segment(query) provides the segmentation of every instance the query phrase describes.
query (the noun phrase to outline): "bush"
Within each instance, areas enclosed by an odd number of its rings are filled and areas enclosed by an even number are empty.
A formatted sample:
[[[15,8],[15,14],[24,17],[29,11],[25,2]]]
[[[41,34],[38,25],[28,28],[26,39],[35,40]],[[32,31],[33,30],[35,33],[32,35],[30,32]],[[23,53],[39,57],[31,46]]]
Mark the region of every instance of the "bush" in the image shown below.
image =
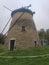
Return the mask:
[[[4,35],[0,33],[0,44],[4,44]]]

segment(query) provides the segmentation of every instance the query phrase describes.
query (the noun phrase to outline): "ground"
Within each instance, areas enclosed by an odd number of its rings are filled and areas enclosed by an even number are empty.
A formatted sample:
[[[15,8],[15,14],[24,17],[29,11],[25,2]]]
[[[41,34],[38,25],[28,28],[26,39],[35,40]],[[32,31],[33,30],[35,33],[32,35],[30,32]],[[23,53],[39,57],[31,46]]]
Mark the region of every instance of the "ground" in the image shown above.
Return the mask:
[[[7,58],[0,58],[0,65],[49,65],[49,57],[46,57],[42,58],[9,58],[11,59]]]
[[[44,46],[46,47],[36,48],[32,49],[34,50],[24,50],[10,51],[5,51],[1,46],[0,49],[0,65],[49,65],[49,46]],[[23,56],[24,56],[24,57],[23,58]],[[27,58],[27,56],[28,56],[28,57]]]

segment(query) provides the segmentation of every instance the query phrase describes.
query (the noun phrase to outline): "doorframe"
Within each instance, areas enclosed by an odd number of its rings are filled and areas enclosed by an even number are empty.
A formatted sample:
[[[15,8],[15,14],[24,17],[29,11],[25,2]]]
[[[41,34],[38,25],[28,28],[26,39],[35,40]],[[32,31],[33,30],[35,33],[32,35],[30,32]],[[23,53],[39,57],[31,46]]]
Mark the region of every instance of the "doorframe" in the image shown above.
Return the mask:
[[[8,50],[10,50],[10,42],[11,40],[15,40],[14,47],[15,49],[16,43],[16,38],[10,38],[8,46]]]

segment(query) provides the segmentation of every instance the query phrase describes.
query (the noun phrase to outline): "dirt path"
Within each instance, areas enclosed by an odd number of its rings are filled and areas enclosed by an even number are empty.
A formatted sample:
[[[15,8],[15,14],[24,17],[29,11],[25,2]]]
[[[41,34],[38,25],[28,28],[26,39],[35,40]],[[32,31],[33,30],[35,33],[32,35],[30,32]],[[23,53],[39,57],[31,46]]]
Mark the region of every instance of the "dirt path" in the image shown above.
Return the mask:
[[[1,54],[0,52],[0,56],[6,53],[9,53],[7,52],[2,52]]]
[[[32,56],[0,56],[0,58],[15,58],[13,57],[18,58],[36,58],[41,57],[45,57],[49,56],[49,54],[44,54],[46,55],[42,55]]]

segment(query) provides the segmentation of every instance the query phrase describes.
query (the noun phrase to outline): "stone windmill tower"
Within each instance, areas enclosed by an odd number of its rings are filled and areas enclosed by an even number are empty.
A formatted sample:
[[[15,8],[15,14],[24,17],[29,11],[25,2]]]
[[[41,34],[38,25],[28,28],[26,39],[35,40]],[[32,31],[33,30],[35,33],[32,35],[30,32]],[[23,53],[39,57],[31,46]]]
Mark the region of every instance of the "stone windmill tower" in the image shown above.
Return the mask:
[[[33,12],[29,9],[25,8],[21,7],[23,8],[20,8],[16,10],[14,10],[11,14],[12,19],[11,24],[9,30],[9,31],[6,38],[5,39],[5,43],[6,49],[11,50],[16,50],[14,49],[18,50],[16,49],[21,50],[28,49],[32,49],[37,46],[37,47],[40,46],[40,43],[37,31],[36,30],[35,24],[34,23],[33,16],[34,12]],[[11,29],[11,27],[12,27],[12,28]]]

